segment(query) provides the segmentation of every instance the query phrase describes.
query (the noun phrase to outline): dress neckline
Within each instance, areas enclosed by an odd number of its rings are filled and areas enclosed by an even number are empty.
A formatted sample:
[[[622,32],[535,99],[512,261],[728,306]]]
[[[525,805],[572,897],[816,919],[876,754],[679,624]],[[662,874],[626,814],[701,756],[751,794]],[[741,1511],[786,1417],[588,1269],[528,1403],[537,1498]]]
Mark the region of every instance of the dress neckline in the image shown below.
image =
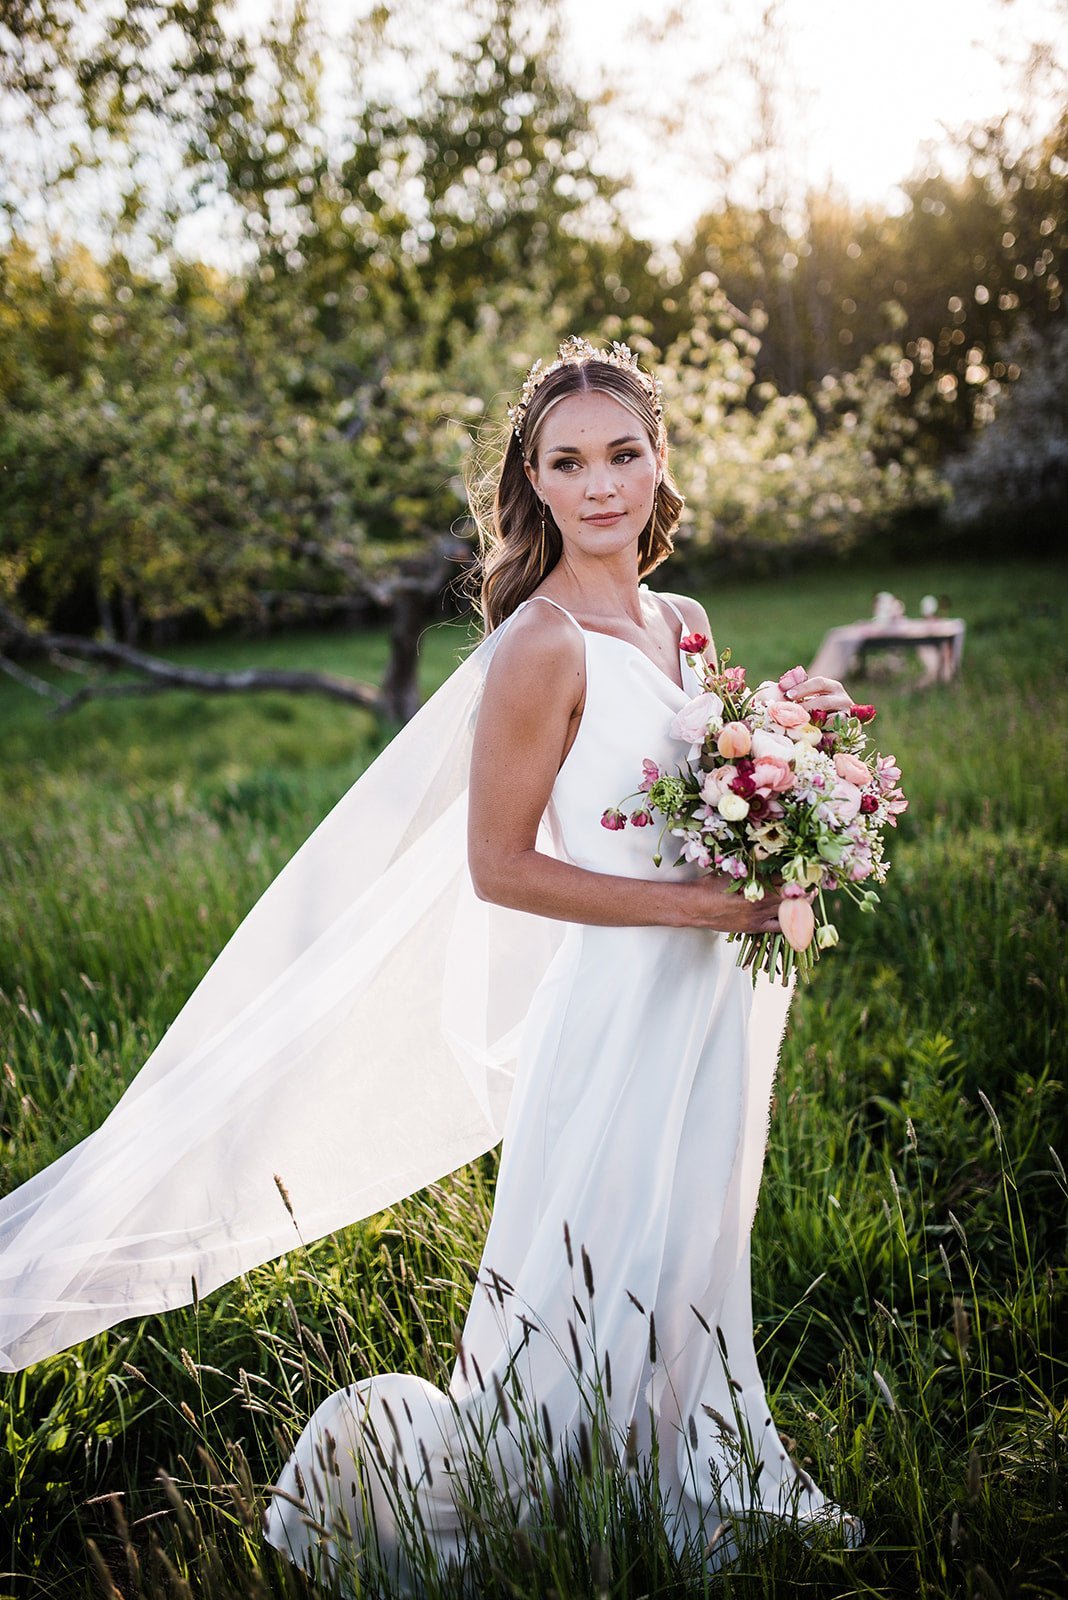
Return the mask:
[[[677,682],[673,677],[634,642],[606,632],[586,627],[563,605],[546,595],[530,596],[530,600],[541,600],[553,606],[568,618],[585,637],[607,639],[632,651],[647,662],[650,667],[679,693],[685,697],[685,660],[681,647],[681,640],[685,633],[685,621],[675,607],[665,602],[678,618],[680,625],[680,643],[676,652],[679,662],[681,682]],[[646,585],[640,585],[642,592],[651,593]]]

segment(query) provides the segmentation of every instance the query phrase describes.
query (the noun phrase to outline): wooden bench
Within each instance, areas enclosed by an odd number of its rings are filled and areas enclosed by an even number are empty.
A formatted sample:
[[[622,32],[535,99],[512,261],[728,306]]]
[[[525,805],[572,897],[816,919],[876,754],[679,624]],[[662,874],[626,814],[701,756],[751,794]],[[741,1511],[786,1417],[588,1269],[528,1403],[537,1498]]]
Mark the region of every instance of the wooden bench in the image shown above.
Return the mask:
[[[883,622],[868,620],[832,628],[826,634],[809,669],[811,675],[821,675],[841,680],[851,671],[862,671],[865,657],[876,650],[915,649],[925,667],[920,686],[951,681],[959,669],[962,658],[966,626],[961,618],[902,618]]]

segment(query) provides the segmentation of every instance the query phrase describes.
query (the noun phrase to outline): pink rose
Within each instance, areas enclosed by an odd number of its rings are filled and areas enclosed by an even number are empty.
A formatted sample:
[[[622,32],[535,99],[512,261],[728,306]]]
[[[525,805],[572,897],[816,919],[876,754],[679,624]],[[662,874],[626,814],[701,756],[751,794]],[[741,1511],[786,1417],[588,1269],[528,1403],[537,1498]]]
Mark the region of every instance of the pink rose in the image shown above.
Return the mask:
[[[804,707],[788,701],[778,701],[769,706],[769,715],[779,726],[787,729],[800,728],[810,721],[808,712]]]
[[[866,764],[854,756],[843,752],[835,755],[833,759],[835,769],[839,777],[849,783],[862,788],[870,782],[871,774]]]
[[[720,754],[726,758],[731,759],[748,755],[752,744],[750,731],[744,722],[733,721],[725,724],[718,735],[717,748]]]
[[[705,692],[688,702],[676,715],[669,730],[672,737],[693,745],[703,744],[710,730],[710,724],[720,725],[723,711],[723,701],[717,694]]]
[[[757,790],[765,795],[773,793],[782,793],[790,789],[793,783],[793,774],[788,762],[773,755],[760,758],[755,763],[752,775],[752,780]]]
[[[797,686],[806,680],[808,674],[802,666],[798,665],[781,675],[778,681],[778,686],[784,694],[790,689]]]
[[[787,736],[757,728],[752,735],[752,754],[758,760],[767,757],[775,757],[788,761],[795,753],[793,744]]]
[[[701,796],[711,806],[717,805],[720,797],[728,790],[738,774],[737,768],[730,764],[725,764],[706,774],[701,781]]]

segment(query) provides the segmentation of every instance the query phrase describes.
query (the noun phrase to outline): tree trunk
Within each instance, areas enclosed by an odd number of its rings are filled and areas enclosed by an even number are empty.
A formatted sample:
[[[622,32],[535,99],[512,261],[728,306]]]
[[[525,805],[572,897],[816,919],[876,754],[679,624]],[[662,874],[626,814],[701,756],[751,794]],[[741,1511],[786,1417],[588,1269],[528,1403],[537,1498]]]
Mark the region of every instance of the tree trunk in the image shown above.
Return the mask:
[[[396,588],[389,616],[390,636],[390,654],[380,693],[382,711],[387,718],[400,724],[407,723],[418,709],[420,702],[418,679],[419,643],[422,632],[435,618],[438,594],[415,582],[409,583],[401,582]]]

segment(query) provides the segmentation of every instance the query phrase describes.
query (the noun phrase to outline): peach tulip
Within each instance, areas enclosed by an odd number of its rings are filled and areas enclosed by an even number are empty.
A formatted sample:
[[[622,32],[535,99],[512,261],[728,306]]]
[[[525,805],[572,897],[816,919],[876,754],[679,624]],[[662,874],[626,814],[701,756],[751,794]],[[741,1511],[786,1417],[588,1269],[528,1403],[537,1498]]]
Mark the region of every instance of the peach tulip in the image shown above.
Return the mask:
[[[731,760],[749,755],[752,742],[750,731],[744,723],[736,721],[726,723],[717,737],[717,749],[722,756]]]
[[[815,929],[815,916],[810,902],[802,897],[785,898],[780,904],[778,911],[779,924],[788,942],[795,951],[804,951],[811,942]]]

